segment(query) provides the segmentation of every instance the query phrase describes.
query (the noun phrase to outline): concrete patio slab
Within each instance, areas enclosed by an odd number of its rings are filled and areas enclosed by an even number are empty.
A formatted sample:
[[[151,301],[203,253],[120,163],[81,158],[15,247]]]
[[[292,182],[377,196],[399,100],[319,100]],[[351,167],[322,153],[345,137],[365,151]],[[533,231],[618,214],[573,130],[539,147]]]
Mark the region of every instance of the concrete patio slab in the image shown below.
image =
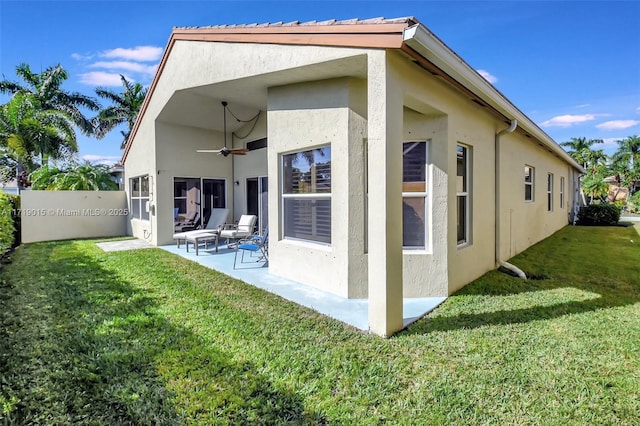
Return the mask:
[[[156,247],[143,240],[137,239],[131,239],[127,240],[124,240],[96,243],[104,252],[118,251],[131,250],[138,249],[153,248]]]
[[[240,264],[238,269],[233,269],[234,251],[222,244],[217,254],[214,248],[200,249],[198,256],[191,250],[188,254],[183,247],[179,248],[175,245],[160,246],[160,248],[213,269],[306,307],[310,308],[320,313],[348,324],[364,331],[368,331],[368,299],[349,299],[325,292],[306,285],[273,275],[269,273],[268,266],[257,262]],[[426,298],[405,298],[403,302],[403,317],[405,327],[421,318],[446,300],[446,297],[430,297]]]

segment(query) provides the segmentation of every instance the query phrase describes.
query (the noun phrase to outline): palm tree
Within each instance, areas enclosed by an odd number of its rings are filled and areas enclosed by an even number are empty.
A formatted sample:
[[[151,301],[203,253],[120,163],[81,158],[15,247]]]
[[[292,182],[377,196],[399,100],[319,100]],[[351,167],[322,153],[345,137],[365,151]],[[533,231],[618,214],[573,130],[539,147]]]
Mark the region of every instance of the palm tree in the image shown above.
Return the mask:
[[[595,199],[605,200],[608,194],[609,185],[604,179],[603,175],[599,173],[592,174],[588,174],[581,180],[582,186],[581,190],[590,197],[590,204]]]
[[[138,116],[148,90],[139,83],[133,83],[129,81],[122,75],[120,75],[123,87],[123,92],[119,93],[109,90],[101,88],[96,89],[96,94],[100,97],[111,101],[113,105],[101,110],[99,114],[94,120],[94,125],[96,129],[96,135],[100,138],[119,125],[126,124],[127,126],[126,130],[122,131],[123,139],[121,144],[121,148],[125,147],[132,129]]]
[[[82,114],[81,108],[85,108],[95,112],[101,107],[95,99],[76,92],[67,92],[61,88],[64,81],[68,79],[68,74],[60,64],[48,68],[39,74],[32,72],[28,64],[23,63],[16,67],[16,75],[21,78],[26,84],[4,80],[0,81],[0,93],[11,94],[23,93],[33,95],[43,110],[54,110],[66,115],[80,130],[84,135],[92,135],[94,130],[91,121]]]
[[[44,165],[34,171],[29,175],[29,179],[31,183],[31,188],[34,190],[53,190],[56,185],[56,181],[59,177],[62,171],[54,166]]]
[[[609,158],[604,152],[603,150],[595,150],[589,149],[589,151],[585,151],[585,159],[588,166],[589,172],[594,174],[605,170],[607,166],[607,162]]]
[[[33,189],[52,190],[117,190],[119,186],[111,179],[108,166],[99,164],[95,166],[88,162],[81,164],[74,164],[66,170],[61,170],[57,168],[46,165],[33,172],[30,176]]]
[[[77,142],[73,124],[67,115],[55,110],[42,109],[40,102],[33,94],[19,92],[5,105],[0,106],[0,145],[3,149],[3,154],[10,157],[15,161],[16,167],[29,172],[35,168],[35,157],[40,156],[42,164],[50,157],[54,159],[69,158],[77,151]]]
[[[592,145],[599,143],[603,143],[603,139],[587,139],[583,137],[578,138],[574,137],[569,141],[567,141],[560,144],[561,146],[569,148],[568,153],[573,158],[579,163],[586,169],[589,165],[589,159],[592,154]]]
[[[620,174],[621,181],[625,181],[626,186],[631,190],[635,189],[635,183],[640,180],[640,137],[636,135],[632,135],[622,140],[618,140],[618,151],[612,156],[614,166]]]

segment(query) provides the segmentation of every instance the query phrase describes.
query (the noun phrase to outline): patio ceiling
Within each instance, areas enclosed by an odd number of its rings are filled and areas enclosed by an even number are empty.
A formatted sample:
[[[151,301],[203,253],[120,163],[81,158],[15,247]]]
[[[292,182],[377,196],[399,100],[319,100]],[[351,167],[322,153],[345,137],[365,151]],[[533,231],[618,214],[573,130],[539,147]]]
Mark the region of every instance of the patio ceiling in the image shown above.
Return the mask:
[[[343,77],[366,78],[367,72],[367,59],[365,55],[358,55],[352,57],[295,68],[202,86],[189,88],[176,91],[165,105],[158,117],[160,121],[183,126],[187,126],[219,131],[223,130],[223,114],[222,101],[227,101],[230,109],[239,119],[249,119],[256,115],[260,110],[267,111],[267,97],[269,88],[284,85]],[[246,124],[237,122],[233,117],[227,114],[227,131],[234,131]]]

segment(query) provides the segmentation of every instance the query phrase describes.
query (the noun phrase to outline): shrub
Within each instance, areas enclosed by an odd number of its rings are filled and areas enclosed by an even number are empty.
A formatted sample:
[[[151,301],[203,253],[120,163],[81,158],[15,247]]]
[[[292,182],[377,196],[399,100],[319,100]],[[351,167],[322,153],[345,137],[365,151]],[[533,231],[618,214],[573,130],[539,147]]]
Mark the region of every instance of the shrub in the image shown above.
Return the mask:
[[[0,192],[0,256],[9,250],[13,246],[15,234],[15,230],[14,219],[12,213],[16,210],[13,210],[13,203],[8,195]]]
[[[20,195],[8,195],[10,201],[12,205],[13,220],[15,229],[14,238],[14,246],[21,244],[21,217],[18,213],[21,209],[21,200]]]
[[[587,206],[582,207],[578,213],[578,225],[593,226],[605,226],[616,225],[619,220],[621,212],[620,208],[612,204],[592,204]]]

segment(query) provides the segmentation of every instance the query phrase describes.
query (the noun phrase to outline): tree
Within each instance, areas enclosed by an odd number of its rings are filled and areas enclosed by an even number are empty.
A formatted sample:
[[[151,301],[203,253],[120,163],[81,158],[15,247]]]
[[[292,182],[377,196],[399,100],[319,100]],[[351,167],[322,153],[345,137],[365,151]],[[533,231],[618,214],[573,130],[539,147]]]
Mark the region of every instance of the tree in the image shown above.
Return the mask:
[[[635,188],[636,182],[640,181],[640,136],[634,135],[618,141],[618,149],[612,158],[612,166],[622,186],[628,187],[632,192]]]
[[[26,84],[4,80],[0,81],[0,92],[14,95],[18,93],[31,94],[36,99],[43,110],[54,110],[66,115],[80,130],[84,135],[90,135],[94,133],[93,123],[82,114],[81,107],[93,111],[99,110],[100,106],[95,99],[76,92],[68,92],[62,89],[62,85],[68,78],[68,74],[60,64],[48,68],[40,74],[32,72],[28,64],[23,63],[16,67],[16,75],[22,79]]]
[[[606,200],[607,194],[608,196],[609,184],[604,180],[604,176],[600,173],[591,173],[584,176],[581,181],[582,187],[582,192],[590,197],[590,202],[593,202],[594,199],[598,199],[602,201]]]
[[[67,115],[56,110],[43,109],[37,98],[32,94],[20,92],[13,96],[7,104],[0,106],[0,153],[4,158],[2,164],[13,169],[10,173],[5,172],[1,174],[16,176],[18,172],[23,170],[28,173],[36,167],[35,157],[40,156],[42,162],[46,162],[49,157],[56,159],[69,159],[77,150],[77,143],[73,124]]]
[[[81,164],[74,164],[65,170],[45,165],[32,173],[30,177],[32,185],[32,189],[51,190],[117,190],[119,186],[111,179],[108,166],[104,165],[93,165],[88,162]]]
[[[121,144],[121,148],[125,147],[131,132],[139,113],[148,90],[139,83],[133,83],[129,81],[122,75],[120,75],[123,87],[123,91],[119,93],[102,88],[96,89],[96,94],[100,97],[111,101],[114,105],[102,109],[94,120],[94,125],[97,137],[102,137],[119,125],[126,124],[127,128],[120,133],[124,136]]]
[[[591,147],[595,144],[599,143],[603,143],[603,139],[587,139],[583,136],[578,138],[574,137],[569,141],[567,141],[560,144],[561,146],[569,148],[568,152],[570,156],[583,166],[586,170],[590,164],[590,160],[593,155],[593,151]]]

